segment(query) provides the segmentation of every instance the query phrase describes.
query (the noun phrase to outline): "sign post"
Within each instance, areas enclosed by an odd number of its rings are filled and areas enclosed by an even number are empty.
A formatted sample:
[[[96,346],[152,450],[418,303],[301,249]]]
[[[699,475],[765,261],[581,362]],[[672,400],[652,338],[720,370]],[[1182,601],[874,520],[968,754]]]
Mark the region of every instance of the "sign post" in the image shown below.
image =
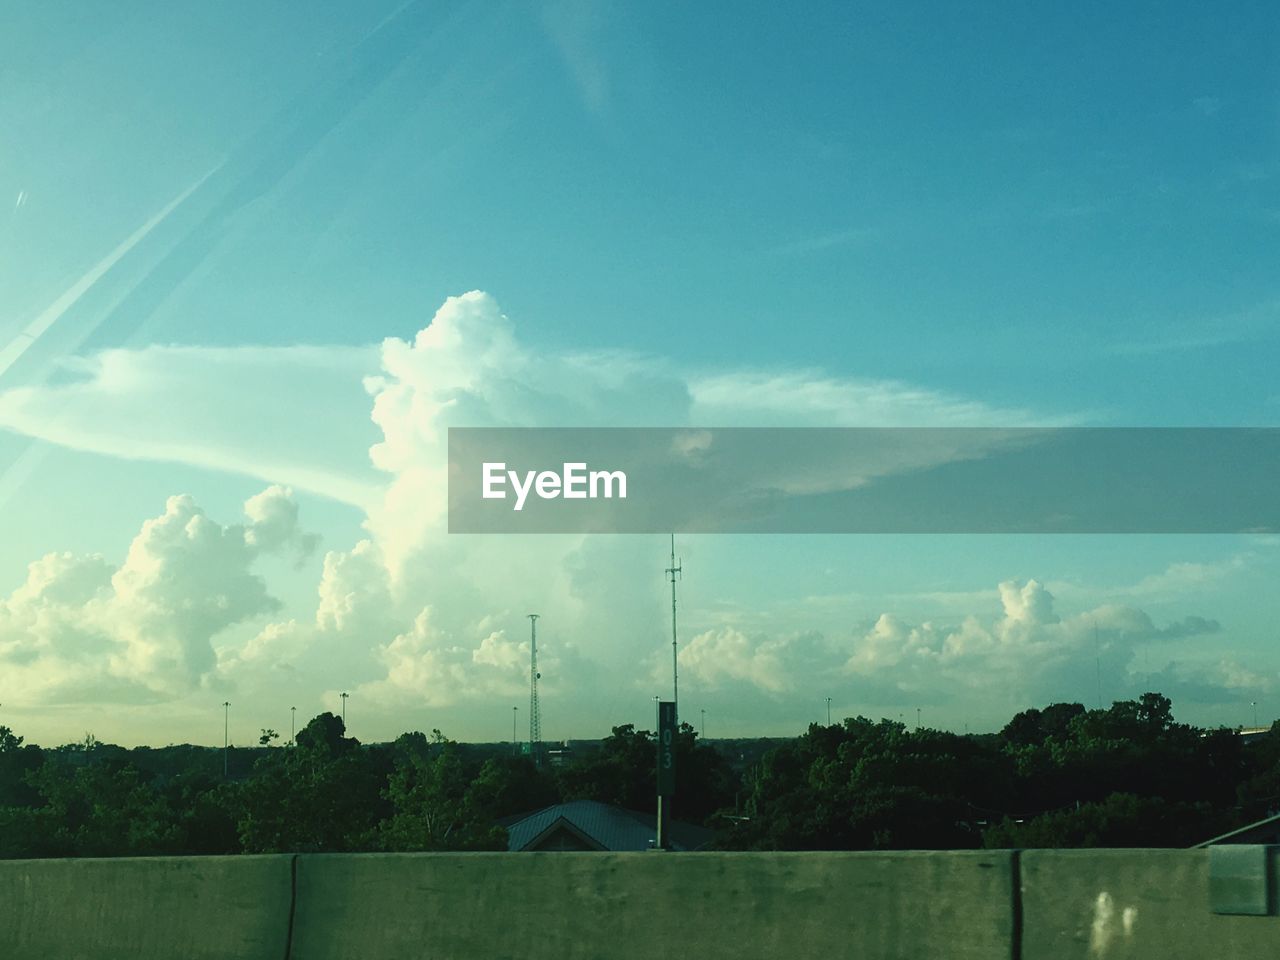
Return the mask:
[[[669,845],[668,829],[670,813],[670,799],[675,791],[676,759],[676,714],[674,701],[659,701],[658,706],[657,772],[657,829],[656,846],[660,849],[666,849]]]

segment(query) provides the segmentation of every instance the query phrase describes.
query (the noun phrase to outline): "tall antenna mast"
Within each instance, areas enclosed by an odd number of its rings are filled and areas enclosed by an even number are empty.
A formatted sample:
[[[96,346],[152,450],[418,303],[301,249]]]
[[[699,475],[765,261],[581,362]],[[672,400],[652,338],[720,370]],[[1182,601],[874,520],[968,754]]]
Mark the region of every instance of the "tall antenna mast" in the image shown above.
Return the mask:
[[[677,636],[677,604],[676,585],[677,579],[682,579],[682,564],[677,563],[674,548],[674,532],[671,536],[671,566],[665,571],[671,583],[672,599],[672,637],[673,659],[673,697],[677,725],[679,716],[678,705],[678,659]]]
[[[539,618],[538,614],[527,615],[531,622],[530,696],[530,718],[529,735],[530,753],[535,765],[540,765],[540,749],[541,745],[539,701],[538,696],[538,681],[540,677],[537,666],[536,629],[536,623]]]

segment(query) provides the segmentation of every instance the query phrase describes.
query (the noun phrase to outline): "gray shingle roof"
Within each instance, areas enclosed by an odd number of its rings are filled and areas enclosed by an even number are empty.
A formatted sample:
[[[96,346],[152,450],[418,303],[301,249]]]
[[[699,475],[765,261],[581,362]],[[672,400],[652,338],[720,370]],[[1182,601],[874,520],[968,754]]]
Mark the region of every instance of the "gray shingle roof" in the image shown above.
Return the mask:
[[[538,811],[506,820],[510,851],[528,850],[560,825],[580,835],[604,851],[640,851],[648,849],[655,837],[655,816],[588,800],[579,800],[550,806]],[[706,846],[713,837],[713,831],[674,820],[670,827],[671,847],[677,850],[693,850]]]

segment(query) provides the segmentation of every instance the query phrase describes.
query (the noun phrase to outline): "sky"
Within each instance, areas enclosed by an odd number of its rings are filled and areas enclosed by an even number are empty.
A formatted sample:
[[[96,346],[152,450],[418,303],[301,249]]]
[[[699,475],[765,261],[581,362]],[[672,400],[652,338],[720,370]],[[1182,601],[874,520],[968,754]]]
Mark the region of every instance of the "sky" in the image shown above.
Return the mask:
[[[810,3],[802,13],[780,6],[370,2],[268,7],[250,3],[16,4],[0,37],[0,721],[34,742],[221,743],[224,701],[234,744],[346,703],[351,733],[370,741],[437,727],[458,740],[505,740],[528,723],[528,620],[537,611],[544,738],[597,738],[621,722],[653,727],[653,698],[671,691],[668,540],[641,536],[449,536],[444,525],[445,430],[452,426],[1280,426],[1280,13],[1274,5]],[[1263,536],[722,536],[679,536],[680,715],[713,737],[794,735],[832,712],[977,731],[996,729],[1017,710],[1062,699],[1095,705],[1158,688],[1190,723],[1241,725],[1280,717],[1280,539]]]

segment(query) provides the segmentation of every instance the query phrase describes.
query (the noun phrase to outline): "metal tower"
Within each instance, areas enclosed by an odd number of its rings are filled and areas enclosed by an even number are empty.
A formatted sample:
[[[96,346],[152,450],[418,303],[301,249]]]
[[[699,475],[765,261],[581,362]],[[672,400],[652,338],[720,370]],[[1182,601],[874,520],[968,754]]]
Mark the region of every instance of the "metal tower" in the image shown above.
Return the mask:
[[[673,659],[673,701],[675,705],[675,720],[677,724],[679,716],[678,703],[678,665],[676,608],[677,603],[676,594],[676,580],[682,578],[682,564],[677,563],[674,550],[674,534],[671,534],[671,565],[665,572],[671,583],[672,597],[672,637]]]
[[[537,665],[536,630],[536,622],[539,617],[538,613],[527,615],[531,622],[530,696],[530,705],[529,746],[530,754],[536,764],[540,764],[541,743],[540,726],[540,712],[538,694],[538,682],[540,675]]]

